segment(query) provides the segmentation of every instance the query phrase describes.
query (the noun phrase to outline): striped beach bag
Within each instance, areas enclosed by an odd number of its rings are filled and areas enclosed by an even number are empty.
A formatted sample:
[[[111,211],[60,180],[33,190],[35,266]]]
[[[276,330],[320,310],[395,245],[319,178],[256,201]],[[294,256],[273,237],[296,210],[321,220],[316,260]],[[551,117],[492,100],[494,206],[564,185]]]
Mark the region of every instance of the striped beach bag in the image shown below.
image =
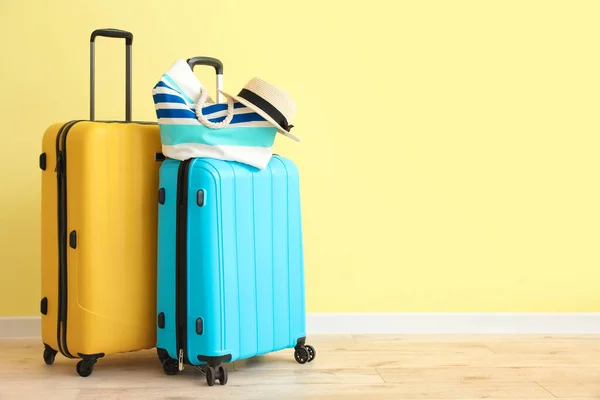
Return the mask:
[[[260,169],[265,169],[273,154],[273,146],[277,132],[276,128],[256,112],[240,103],[229,100],[225,103],[220,102],[221,96],[219,92],[218,102],[214,102],[192,70],[195,65],[210,65],[216,68],[217,76],[217,88],[222,89],[222,64],[214,58],[197,57],[186,61],[182,59],[176,61],[153,88],[153,96],[161,137],[163,154],[169,158],[180,160],[205,157],[244,163]]]

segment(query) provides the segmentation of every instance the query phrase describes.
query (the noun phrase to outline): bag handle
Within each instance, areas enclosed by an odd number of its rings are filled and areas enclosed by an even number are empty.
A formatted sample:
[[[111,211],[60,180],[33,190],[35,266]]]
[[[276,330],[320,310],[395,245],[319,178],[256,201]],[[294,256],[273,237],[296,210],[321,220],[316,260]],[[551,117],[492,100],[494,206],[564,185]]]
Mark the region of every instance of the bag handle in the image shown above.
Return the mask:
[[[127,31],[116,29],[97,29],[92,32],[90,39],[90,120],[94,121],[95,115],[95,41],[96,37],[120,38],[125,39],[126,55],[126,112],[125,121],[131,121],[132,99],[132,50],[133,34]]]
[[[203,87],[200,90],[200,96],[196,104],[196,116],[200,123],[210,128],[216,129],[217,128],[223,128],[229,125],[234,115],[234,108],[233,99],[227,97],[227,104],[228,104],[226,117],[223,121],[219,122],[212,122],[207,119],[203,114],[203,108],[206,101],[208,97],[208,90]]]
[[[223,86],[223,65],[221,61],[215,58],[211,57],[201,56],[196,57],[188,58],[187,62],[189,66],[193,71],[194,67],[200,65],[212,66],[215,69],[216,75],[217,100],[218,104],[223,102],[223,95],[217,91],[222,90]]]
[[[208,97],[208,91],[204,86],[200,90],[200,96],[196,104],[196,117],[202,124],[210,128],[223,128],[229,125],[233,117],[234,107],[232,99],[228,98],[227,101],[228,106],[226,119],[218,123],[210,122],[202,113],[202,109]],[[223,65],[221,61],[213,57],[200,56],[187,59],[187,63],[193,72],[194,67],[200,65],[212,66],[215,70],[217,79],[216,83],[217,91],[217,103],[223,103],[223,95],[218,91],[223,89]]]

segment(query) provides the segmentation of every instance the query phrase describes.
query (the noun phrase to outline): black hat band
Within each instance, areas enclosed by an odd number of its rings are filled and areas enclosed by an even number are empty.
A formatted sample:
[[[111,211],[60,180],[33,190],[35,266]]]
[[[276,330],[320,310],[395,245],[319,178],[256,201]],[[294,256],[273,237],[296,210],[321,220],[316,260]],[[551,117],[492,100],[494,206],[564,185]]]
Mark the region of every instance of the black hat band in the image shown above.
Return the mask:
[[[290,131],[293,125],[288,125],[288,122],[284,115],[275,107],[265,99],[253,92],[247,89],[243,89],[239,92],[238,96],[247,100],[255,105],[263,111],[268,115],[279,125],[286,131]]]

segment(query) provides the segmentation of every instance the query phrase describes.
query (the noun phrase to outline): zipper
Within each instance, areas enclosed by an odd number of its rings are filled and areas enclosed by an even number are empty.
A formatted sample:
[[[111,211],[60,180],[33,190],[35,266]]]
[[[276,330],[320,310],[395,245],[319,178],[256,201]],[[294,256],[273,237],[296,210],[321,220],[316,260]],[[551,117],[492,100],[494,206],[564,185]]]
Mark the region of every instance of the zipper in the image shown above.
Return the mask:
[[[181,349],[179,350],[178,361],[178,370],[180,371],[184,370],[183,369],[184,360],[183,362],[184,353],[183,349]]]
[[[192,160],[188,159],[181,162],[178,169],[177,194],[176,242],[176,317],[178,361],[178,367],[181,372],[184,364],[190,364],[186,353],[187,345],[187,228],[188,204],[189,172]]]
[[[75,358],[68,350],[66,338],[67,330],[67,319],[68,283],[67,278],[68,274],[67,269],[67,188],[66,165],[66,137],[71,127],[81,121],[70,121],[61,127],[56,138],[56,166],[55,170],[57,175],[58,219],[58,250],[59,290],[57,336],[59,349],[64,356],[71,358]]]
[[[61,217],[62,213],[62,184],[63,162],[62,154],[60,150],[60,138],[65,128],[69,123],[62,125],[56,136],[56,165],[55,170],[57,177],[57,214],[58,222],[57,227],[58,249],[58,297],[57,336],[57,340],[59,351],[66,356],[65,352],[62,347],[61,334],[61,330],[63,317],[62,304],[63,292],[62,269],[62,249],[60,245],[61,241],[60,241],[62,225]]]

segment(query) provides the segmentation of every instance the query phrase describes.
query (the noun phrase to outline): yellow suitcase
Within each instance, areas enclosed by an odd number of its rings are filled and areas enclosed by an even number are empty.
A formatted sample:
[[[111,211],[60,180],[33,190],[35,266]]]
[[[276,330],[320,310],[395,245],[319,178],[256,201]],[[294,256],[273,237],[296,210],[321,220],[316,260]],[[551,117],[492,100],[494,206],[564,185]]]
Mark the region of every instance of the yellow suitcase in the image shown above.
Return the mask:
[[[91,38],[90,119],[53,124],[44,132],[40,162],[42,173],[42,275],[41,326],[45,363],[51,365],[58,351],[66,357],[80,359],[76,369],[80,376],[89,376],[98,358],[113,354],[154,348],[156,344],[155,312],[156,308],[157,204],[159,162],[162,158],[159,128],[157,123],[131,122],[131,52],[133,36],[130,32],[110,29],[93,31]],[[94,116],[94,43],[97,36],[124,38],[126,43],[126,121],[95,121]]]

